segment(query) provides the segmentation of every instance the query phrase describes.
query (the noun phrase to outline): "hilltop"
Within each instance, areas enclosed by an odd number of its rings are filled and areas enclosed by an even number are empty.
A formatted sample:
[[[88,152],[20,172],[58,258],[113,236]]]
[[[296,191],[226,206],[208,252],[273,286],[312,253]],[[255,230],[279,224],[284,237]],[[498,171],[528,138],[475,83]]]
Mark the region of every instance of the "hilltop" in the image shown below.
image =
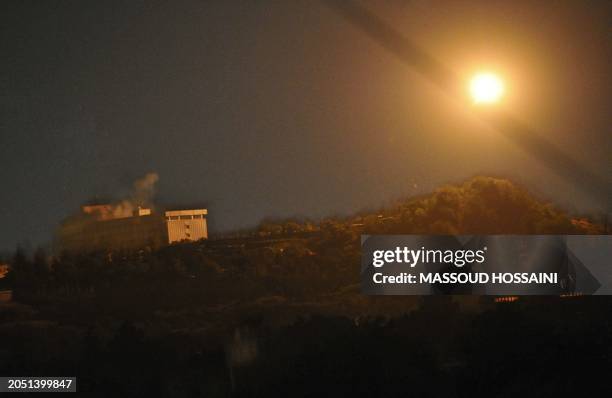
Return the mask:
[[[556,301],[523,300],[512,304],[497,304],[477,297],[455,298],[446,297],[366,296],[359,293],[360,234],[385,233],[490,233],[587,234],[604,230],[588,220],[576,220],[560,210],[531,196],[526,190],[506,180],[478,177],[459,185],[443,187],[430,195],[402,200],[390,207],[339,219],[327,219],[320,222],[267,222],[254,229],[230,237],[131,251],[105,251],[49,257],[39,250],[31,260],[18,251],[12,260],[10,273],[1,281],[13,289],[16,303],[0,304],[0,338],[9,349],[0,351],[4,374],[22,374],[24,369],[66,369],[66,373],[77,371],[83,391],[104,383],[146,391],[152,379],[171,389],[192,388],[228,390],[227,366],[237,366],[237,379],[246,386],[274,385],[279,376],[291,386],[298,368],[319,378],[329,373],[320,369],[319,356],[342,363],[339,371],[364,375],[373,369],[356,369],[355,347],[370,347],[367,358],[393,358],[403,365],[406,358],[422,358],[413,363],[450,380],[462,380],[461,373],[474,368],[481,373],[479,354],[491,350],[474,348],[473,341],[486,342],[486,337],[512,330],[513,324],[535,324],[532,329],[521,328],[508,353],[514,352],[532,337],[534,353],[555,345],[537,340],[554,328],[559,319],[571,318],[575,323],[571,338],[559,337],[563,342],[585,337],[583,341],[595,341],[602,336],[587,337],[594,318],[603,324],[595,330],[608,331],[607,302],[588,297]],[[183,370],[197,367],[208,379],[192,378]],[[127,382],[124,377],[136,368],[140,372]],[[514,370],[521,358],[504,367]],[[548,364],[547,354],[537,363]]]
[[[539,234],[585,234],[603,232],[603,228],[586,220],[574,219],[551,204],[536,199],[526,190],[507,180],[487,177],[476,177],[458,185],[445,186],[428,195],[399,201],[394,205],[375,212],[338,219],[327,219],[317,223],[291,221],[262,223],[258,228],[236,236],[174,245],[157,250],[124,251],[58,255],[50,261],[41,252],[32,261],[17,253],[6,281],[13,287],[15,299],[27,302],[67,303],[78,306],[95,305],[113,315],[137,313],[139,318],[166,322],[180,312],[209,313],[206,322],[216,319],[222,324],[229,318],[240,319],[243,313],[265,312],[271,307],[284,318],[311,313],[329,313],[353,316],[371,313],[390,315],[405,312],[415,303],[408,298],[393,301],[359,295],[360,234],[467,234],[490,233]]]
[[[351,229],[360,233],[375,234],[591,234],[604,233],[604,227],[584,218],[573,217],[549,202],[536,198],[526,189],[506,179],[478,176],[457,185],[446,185],[429,194],[396,201],[394,205],[371,212],[363,212],[350,217],[324,220],[318,224],[306,223],[302,224],[291,221],[280,223],[263,223],[258,231],[261,236],[289,234],[300,231],[307,232],[332,228]]]

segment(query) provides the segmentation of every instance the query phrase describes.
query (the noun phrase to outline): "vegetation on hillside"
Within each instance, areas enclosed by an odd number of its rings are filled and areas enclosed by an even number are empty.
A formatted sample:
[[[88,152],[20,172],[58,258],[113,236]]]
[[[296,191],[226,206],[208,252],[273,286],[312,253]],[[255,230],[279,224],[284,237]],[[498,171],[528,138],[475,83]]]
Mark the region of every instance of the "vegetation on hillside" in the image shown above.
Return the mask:
[[[379,211],[316,222],[264,222],[256,229],[228,238],[173,245],[159,250],[144,249],[134,252],[62,253],[50,256],[39,249],[32,258],[17,250],[4,283],[13,289],[15,304],[0,304],[0,371],[1,375],[76,374],[80,377],[79,391],[97,396],[173,396],[284,395],[332,393],[342,396],[367,391],[395,395],[409,388],[419,396],[476,396],[492,391],[507,396],[530,392],[534,373],[543,380],[548,396],[555,391],[580,391],[569,359],[564,366],[559,348],[572,353],[573,360],[589,361],[604,369],[610,364],[610,302],[596,298],[536,299],[496,305],[487,300],[456,300],[445,297],[370,297],[359,294],[360,234],[449,234],[508,233],[533,234],[576,234],[603,233],[603,227],[584,219],[576,220],[506,180],[478,176],[460,185],[444,187],[427,196],[408,199]],[[490,352],[501,348],[499,357]],[[587,381],[596,382],[597,373]]]
[[[348,290],[357,296],[358,272],[360,260],[360,234],[395,234],[406,233],[439,234],[515,233],[526,234],[584,234],[602,230],[595,224],[574,220],[550,204],[539,202],[524,189],[506,180],[478,177],[457,186],[446,186],[427,196],[406,200],[378,212],[339,219],[327,219],[318,223],[289,221],[281,223],[266,222],[254,231],[240,237],[174,245],[155,251],[145,248],[136,252],[63,253],[49,258],[39,250],[30,261],[19,250],[15,255],[7,281],[13,286],[15,298],[24,301],[53,298],[64,299],[101,300],[102,306],[114,304],[122,308],[137,304],[150,311],[207,306],[224,306],[238,302],[252,302],[259,299],[312,301],[318,297],[325,298]]]

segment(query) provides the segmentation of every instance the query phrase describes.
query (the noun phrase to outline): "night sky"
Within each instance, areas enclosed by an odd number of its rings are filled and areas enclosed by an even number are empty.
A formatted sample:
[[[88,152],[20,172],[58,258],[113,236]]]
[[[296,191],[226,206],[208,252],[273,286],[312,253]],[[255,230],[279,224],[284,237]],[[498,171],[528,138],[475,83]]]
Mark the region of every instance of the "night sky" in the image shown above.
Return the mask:
[[[508,177],[525,185],[536,194],[574,212],[602,212],[608,204],[598,202],[549,171],[543,164],[480,122],[473,114],[415,73],[325,5],[316,1],[175,1],[2,1],[1,5],[0,148],[2,190],[0,194],[0,249],[12,249],[19,243],[48,244],[58,223],[91,198],[121,198],[128,195],[133,181],[151,171],[159,174],[157,202],[169,205],[207,204],[212,232],[252,226],[267,217],[323,217],[383,206],[393,199],[431,191],[443,183],[456,182],[478,174]],[[388,1],[367,2],[367,7],[467,79],[479,69],[493,70],[506,80],[507,93],[502,105],[589,169],[609,179],[611,167],[610,112],[612,108],[612,29],[612,3],[577,1]]]

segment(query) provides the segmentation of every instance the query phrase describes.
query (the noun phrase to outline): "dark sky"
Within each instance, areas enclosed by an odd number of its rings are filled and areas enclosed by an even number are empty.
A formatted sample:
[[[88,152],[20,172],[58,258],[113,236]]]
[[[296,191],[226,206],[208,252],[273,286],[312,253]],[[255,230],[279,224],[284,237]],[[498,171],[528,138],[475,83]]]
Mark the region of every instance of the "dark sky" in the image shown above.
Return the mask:
[[[571,185],[555,176],[545,166],[479,122],[463,105],[452,101],[331,10],[317,1],[172,1],[15,1],[1,2],[0,149],[2,190],[0,194],[0,249],[13,249],[18,242],[47,243],[59,221],[94,196],[119,198],[128,194],[133,181],[151,170],[159,174],[157,202],[171,204],[207,203],[212,227],[218,231],[254,225],[265,217],[307,216],[315,218],[376,207],[403,196],[428,192],[441,184],[480,174],[509,177],[529,187],[534,193],[572,211],[600,211],[606,204],[596,203]],[[473,72],[487,67],[505,78],[508,91],[502,105],[592,170],[610,177],[610,111],[612,104],[610,2],[560,1],[372,1],[368,7],[467,79]]]

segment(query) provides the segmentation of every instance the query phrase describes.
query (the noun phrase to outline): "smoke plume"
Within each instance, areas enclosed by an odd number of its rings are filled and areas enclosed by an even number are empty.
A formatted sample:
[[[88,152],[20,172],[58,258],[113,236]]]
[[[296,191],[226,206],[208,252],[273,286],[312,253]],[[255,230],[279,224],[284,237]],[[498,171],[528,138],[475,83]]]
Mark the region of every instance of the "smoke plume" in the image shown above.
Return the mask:
[[[130,217],[134,216],[136,211],[139,207],[146,208],[152,207],[153,203],[153,197],[155,193],[155,185],[159,178],[157,173],[151,172],[134,182],[132,191],[129,197],[114,203],[101,205],[83,206],[83,212],[94,217],[98,220],[105,220]]]
[[[132,201],[136,206],[140,206],[144,207],[152,205],[152,201],[155,191],[155,185],[159,179],[159,177],[157,173],[152,172],[147,174],[143,177],[135,181],[133,185],[134,191],[133,189]]]
[[[151,207],[153,202],[153,197],[155,193],[155,185],[159,179],[158,173],[151,172],[134,182],[131,198],[123,200],[113,205],[113,218],[133,217],[135,210],[139,207]]]

